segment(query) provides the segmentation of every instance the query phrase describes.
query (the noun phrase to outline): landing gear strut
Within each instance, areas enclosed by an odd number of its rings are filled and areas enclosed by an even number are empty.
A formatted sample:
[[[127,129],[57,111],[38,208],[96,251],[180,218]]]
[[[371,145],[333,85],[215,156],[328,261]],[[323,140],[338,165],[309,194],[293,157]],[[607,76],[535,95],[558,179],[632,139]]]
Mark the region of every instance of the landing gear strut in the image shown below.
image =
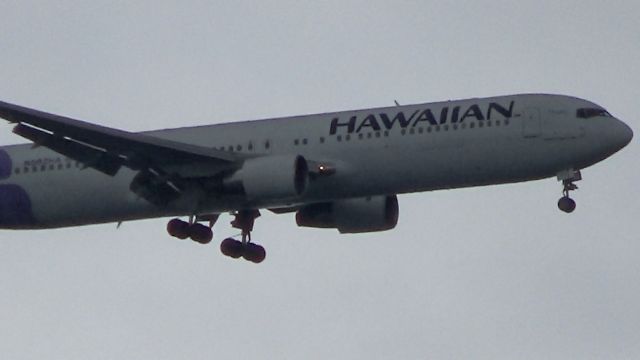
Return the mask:
[[[582,179],[581,174],[579,170],[568,170],[558,174],[558,180],[561,180],[563,185],[562,197],[558,201],[558,208],[562,211],[566,213],[570,213],[574,211],[576,207],[575,201],[569,196],[570,192],[578,189],[577,185],[573,183]]]
[[[266,258],[266,251],[262,246],[252,243],[251,242],[251,232],[253,229],[255,219],[260,216],[259,210],[242,210],[234,213],[235,219],[230,223],[233,227],[241,230],[241,242],[232,238],[228,238],[223,241],[220,246],[221,252],[225,255],[234,258],[242,257],[246,260],[255,263],[260,263]]]

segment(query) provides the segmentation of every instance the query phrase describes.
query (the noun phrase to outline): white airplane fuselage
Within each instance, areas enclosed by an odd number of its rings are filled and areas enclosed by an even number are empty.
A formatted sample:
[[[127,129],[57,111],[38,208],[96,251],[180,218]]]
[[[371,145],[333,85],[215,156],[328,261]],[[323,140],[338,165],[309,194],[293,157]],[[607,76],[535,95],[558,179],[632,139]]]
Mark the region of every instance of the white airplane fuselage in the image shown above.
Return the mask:
[[[243,209],[282,208],[354,198],[527,181],[551,177],[567,170],[580,170],[606,158],[625,146],[631,140],[632,132],[625,124],[606,113],[595,116],[577,116],[578,109],[603,109],[597,105],[578,98],[555,95],[515,95],[507,96],[370,109],[144,132],[145,135],[252,156],[300,155],[312,164],[318,163],[331,169],[331,175],[315,177],[298,198],[277,199],[217,192],[185,191],[180,198],[165,206],[154,205],[129,190],[136,171],[124,167],[112,178],[44,147],[35,147],[31,144],[0,147],[0,227],[20,229],[52,228],[160,217],[220,213]]]

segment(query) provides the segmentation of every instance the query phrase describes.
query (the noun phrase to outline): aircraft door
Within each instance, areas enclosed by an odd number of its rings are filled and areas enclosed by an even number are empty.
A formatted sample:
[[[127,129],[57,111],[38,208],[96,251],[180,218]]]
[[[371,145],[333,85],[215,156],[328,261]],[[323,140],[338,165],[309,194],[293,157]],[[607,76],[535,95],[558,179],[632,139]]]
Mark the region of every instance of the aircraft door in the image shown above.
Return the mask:
[[[537,108],[525,108],[523,115],[523,127],[522,129],[524,138],[536,138],[540,136],[541,128],[540,110]]]

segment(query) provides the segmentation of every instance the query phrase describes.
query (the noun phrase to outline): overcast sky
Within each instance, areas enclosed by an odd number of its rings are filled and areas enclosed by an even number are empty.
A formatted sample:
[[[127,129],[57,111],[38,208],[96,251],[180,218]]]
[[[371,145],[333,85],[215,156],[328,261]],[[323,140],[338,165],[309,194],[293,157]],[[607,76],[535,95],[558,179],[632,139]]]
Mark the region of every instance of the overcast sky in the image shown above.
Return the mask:
[[[572,94],[599,103],[634,129],[637,136],[621,153],[584,171],[575,196],[579,208],[569,216],[555,207],[562,188],[554,179],[518,184],[400,196],[400,221],[395,231],[342,237],[335,231],[296,228],[293,216],[264,213],[257,223],[253,238],[267,247],[267,260],[259,266],[220,255],[217,241],[234,234],[227,215],[215,226],[215,242],[207,246],[168,237],[163,219],[125,223],[118,231],[115,224],[46,231],[0,231],[0,358],[5,359],[345,359],[358,358],[381,359],[623,359],[640,358],[640,206],[638,199],[640,64],[640,2],[636,1],[445,1],[308,1],[167,2],[163,1],[1,1],[0,6],[0,99],[131,131],[390,105],[527,92]],[[24,142],[4,123],[0,127],[0,145]]]

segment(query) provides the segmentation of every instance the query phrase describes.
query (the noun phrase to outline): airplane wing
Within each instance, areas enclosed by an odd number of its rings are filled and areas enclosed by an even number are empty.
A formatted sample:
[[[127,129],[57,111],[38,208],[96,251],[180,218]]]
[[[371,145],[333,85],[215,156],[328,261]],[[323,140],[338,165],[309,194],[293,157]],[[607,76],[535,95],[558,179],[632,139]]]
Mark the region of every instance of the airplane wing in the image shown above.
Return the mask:
[[[0,117],[18,125],[14,129],[15,133],[32,141],[37,145],[47,147],[77,160],[86,160],[92,157],[87,155],[99,155],[136,170],[154,165],[158,166],[188,162],[204,162],[217,163],[234,162],[242,159],[239,155],[205,147],[167,140],[154,137],[101,126],[7,103],[0,101]],[[91,166],[90,162],[86,164]]]
[[[101,126],[0,101],[0,117],[17,124],[14,128],[13,132],[32,141],[37,146],[43,146],[82,163],[86,167],[90,167],[113,177],[123,165],[144,174],[144,183],[162,183],[178,192],[178,188],[169,178],[197,176],[205,169],[211,174],[234,166],[244,159],[241,154],[226,152],[201,146],[178,142]]]

